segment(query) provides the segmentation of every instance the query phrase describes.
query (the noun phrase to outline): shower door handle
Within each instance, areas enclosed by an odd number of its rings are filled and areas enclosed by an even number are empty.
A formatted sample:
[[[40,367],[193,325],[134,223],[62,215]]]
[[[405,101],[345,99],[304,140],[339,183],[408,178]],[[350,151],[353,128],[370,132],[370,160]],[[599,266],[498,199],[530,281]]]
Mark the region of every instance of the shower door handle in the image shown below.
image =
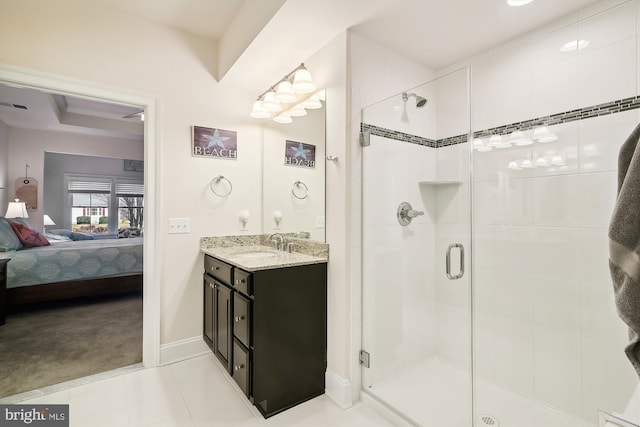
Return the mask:
[[[446,275],[449,280],[456,280],[461,278],[464,274],[464,246],[459,243],[453,243],[455,244],[450,244],[446,252]],[[451,274],[451,250],[454,248],[458,248],[460,252],[460,270],[458,274],[454,275]]]

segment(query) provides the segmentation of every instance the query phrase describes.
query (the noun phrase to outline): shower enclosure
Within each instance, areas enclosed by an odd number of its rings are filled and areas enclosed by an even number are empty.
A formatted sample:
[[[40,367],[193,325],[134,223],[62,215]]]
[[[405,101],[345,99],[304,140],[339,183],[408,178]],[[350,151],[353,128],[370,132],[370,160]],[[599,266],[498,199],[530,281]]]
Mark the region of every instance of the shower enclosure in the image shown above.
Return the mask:
[[[362,391],[408,422],[419,426],[587,427],[606,426],[633,426],[640,421],[640,389],[636,373],[625,357],[626,328],[616,314],[608,268],[607,225],[615,199],[617,150],[638,121],[638,112],[619,108],[608,115],[576,120],[572,110],[550,121],[548,116],[480,128],[482,111],[472,111],[472,98],[480,89],[470,87],[489,69],[485,63],[456,71],[362,109],[362,116],[362,310]],[[626,415],[629,424],[613,424],[614,416]]]

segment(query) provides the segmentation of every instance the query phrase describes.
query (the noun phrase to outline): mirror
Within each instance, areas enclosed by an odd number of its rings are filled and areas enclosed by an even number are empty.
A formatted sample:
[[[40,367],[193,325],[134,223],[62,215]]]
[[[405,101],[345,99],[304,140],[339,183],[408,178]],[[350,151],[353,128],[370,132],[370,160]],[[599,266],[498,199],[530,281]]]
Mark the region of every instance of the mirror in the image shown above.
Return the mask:
[[[325,242],[325,103],[320,109],[307,109],[307,115],[300,117],[292,117],[293,123],[283,124],[269,121],[264,124],[263,152],[263,229],[265,234],[278,233],[298,233],[299,237]]]

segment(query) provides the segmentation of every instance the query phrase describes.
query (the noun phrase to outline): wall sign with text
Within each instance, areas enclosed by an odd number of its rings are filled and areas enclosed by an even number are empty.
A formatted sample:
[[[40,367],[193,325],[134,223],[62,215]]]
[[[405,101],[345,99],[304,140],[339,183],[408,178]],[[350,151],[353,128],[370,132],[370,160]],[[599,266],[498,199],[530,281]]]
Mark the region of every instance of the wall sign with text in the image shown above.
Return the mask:
[[[192,156],[231,159],[237,159],[237,132],[233,131],[203,127],[193,126],[192,133]]]
[[[286,140],[285,147],[285,165],[300,166],[310,168],[315,168],[315,153],[316,147],[313,145],[294,141]]]

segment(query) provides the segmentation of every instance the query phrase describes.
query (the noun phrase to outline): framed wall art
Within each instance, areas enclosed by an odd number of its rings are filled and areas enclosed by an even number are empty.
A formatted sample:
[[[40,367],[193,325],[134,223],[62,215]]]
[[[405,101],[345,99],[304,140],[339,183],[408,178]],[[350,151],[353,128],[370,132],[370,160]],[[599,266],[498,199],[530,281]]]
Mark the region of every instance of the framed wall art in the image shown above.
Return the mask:
[[[204,157],[226,159],[237,159],[237,132],[222,129],[192,126],[192,155],[198,157]]]
[[[285,145],[285,165],[297,166],[309,168],[315,168],[315,155],[316,149],[315,145],[307,144],[301,142],[286,140]]]

